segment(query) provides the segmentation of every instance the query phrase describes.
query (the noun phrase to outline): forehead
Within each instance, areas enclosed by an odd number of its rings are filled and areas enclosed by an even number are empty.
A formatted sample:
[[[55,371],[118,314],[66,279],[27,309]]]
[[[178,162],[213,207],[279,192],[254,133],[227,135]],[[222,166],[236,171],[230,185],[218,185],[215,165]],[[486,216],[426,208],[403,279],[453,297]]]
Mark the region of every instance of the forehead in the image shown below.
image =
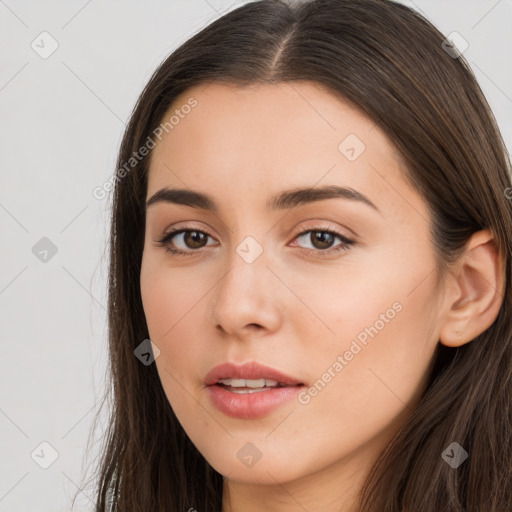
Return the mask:
[[[189,88],[176,99],[164,118],[163,123],[173,115],[175,123],[153,150],[148,181],[148,197],[162,187],[184,186],[212,193],[219,192],[226,200],[239,198],[264,194],[272,195],[286,188],[331,184],[336,184],[359,189],[373,198],[377,205],[392,201],[388,206],[399,206],[397,200],[400,196],[413,194],[421,210],[421,198],[404,182],[402,160],[395,148],[373,120],[347,101],[318,84],[307,82],[260,84],[242,87],[220,83],[203,84]],[[193,108],[183,107],[195,103]]]
[[[248,159],[257,154],[260,160],[269,153],[277,153],[280,160],[289,156],[293,161],[298,159],[304,154],[319,153],[340,156],[339,144],[349,135],[351,141],[356,143],[358,153],[369,145],[374,152],[386,153],[391,158],[395,157],[393,149],[386,137],[376,127],[375,123],[361,111],[319,84],[303,82],[268,84],[255,84],[243,87],[215,82],[192,87],[176,98],[163,121],[170,118],[173,113],[182,115],[173,116],[172,136],[154,152],[159,153],[167,146],[175,151],[192,146],[192,141],[186,139],[190,136],[195,136],[193,143],[196,149],[209,149],[208,158],[210,162],[217,158],[226,158],[237,154]],[[193,99],[197,105],[191,109],[186,106]],[[197,152],[196,157],[201,157],[202,153]]]

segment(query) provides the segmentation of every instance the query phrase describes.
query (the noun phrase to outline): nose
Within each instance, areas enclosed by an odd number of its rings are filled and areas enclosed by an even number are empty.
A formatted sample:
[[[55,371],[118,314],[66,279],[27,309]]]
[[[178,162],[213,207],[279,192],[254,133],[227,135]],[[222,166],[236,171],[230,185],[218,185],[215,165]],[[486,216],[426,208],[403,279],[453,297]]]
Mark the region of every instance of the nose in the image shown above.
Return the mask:
[[[214,290],[213,297],[212,315],[215,327],[225,335],[242,340],[248,336],[254,336],[255,332],[261,331],[261,335],[278,330],[281,322],[281,314],[283,305],[280,301],[283,294],[283,286],[267,266],[270,262],[265,250],[252,262],[247,261],[234,249],[226,261],[226,269]]]

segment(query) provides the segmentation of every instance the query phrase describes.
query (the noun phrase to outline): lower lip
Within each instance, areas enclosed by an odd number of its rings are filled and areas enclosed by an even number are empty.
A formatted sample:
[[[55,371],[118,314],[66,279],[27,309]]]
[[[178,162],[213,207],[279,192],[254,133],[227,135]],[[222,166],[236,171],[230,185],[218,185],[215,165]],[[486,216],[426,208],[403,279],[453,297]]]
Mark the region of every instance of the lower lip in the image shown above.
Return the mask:
[[[231,417],[243,419],[254,419],[263,417],[269,414],[281,405],[296,397],[297,395],[304,386],[300,385],[287,387],[278,387],[267,390],[250,393],[238,393],[232,392],[221,386],[217,385],[210,385],[207,389],[214,405],[224,414]]]

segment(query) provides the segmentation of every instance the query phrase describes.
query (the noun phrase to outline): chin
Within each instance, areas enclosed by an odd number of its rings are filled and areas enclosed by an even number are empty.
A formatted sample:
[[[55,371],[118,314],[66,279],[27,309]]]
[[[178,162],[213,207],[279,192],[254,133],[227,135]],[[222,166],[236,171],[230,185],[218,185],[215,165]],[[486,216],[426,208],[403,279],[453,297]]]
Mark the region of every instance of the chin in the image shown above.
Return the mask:
[[[241,462],[235,452],[234,457],[226,457],[226,451],[219,457],[215,457],[207,459],[210,465],[225,478],[234,481],[243,483],[265,485],[274,485],[291,481],[299,478],[304,475],[301,470],[301,467],[296,464],[290,464],[290,460],[294,457],[287,457],[286,460],[279,460],[274,457],[269,457],[265,458],[264,455],[255,463],[251,466],[247,466]],[[310,470],[305,472],[310,473]]]

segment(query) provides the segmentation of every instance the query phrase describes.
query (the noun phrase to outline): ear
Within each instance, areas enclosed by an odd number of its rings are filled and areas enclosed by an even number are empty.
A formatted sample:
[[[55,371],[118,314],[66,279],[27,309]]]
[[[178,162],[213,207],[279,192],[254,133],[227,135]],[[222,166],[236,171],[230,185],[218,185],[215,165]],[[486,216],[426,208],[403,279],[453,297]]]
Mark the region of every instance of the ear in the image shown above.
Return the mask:
[[[465,251],[452,268],[445,287],[445,298],[441,315],[439,339],[442,344],[451,347],[458,347],[472,340],[491,326],[498,314],[502,303],[505,283],[505,269],[503,256],[498,249],[493,233],[486,229],[473,234],[467,243]]]

